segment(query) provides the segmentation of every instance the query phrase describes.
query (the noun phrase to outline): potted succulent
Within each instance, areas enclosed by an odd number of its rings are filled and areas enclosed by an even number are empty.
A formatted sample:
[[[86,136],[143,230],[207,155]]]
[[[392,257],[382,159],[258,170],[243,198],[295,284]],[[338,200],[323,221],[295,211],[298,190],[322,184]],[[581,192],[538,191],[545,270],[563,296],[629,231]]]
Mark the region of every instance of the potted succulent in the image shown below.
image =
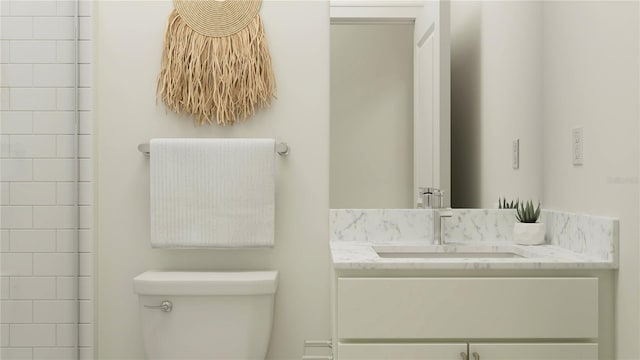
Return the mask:
[[[538,221],[540,214],[540,202],[535,208],[532,201],[520,203],[517,207],[516,217],[517,221],[514,226],[514,242],[523,245],[537,245],[545,243],[545,224],[536,222]]]
[[[499,198],[498,205],[499,205],[499,209],[517,209],[519,203],[519,199],[510,202],[505,198]]]

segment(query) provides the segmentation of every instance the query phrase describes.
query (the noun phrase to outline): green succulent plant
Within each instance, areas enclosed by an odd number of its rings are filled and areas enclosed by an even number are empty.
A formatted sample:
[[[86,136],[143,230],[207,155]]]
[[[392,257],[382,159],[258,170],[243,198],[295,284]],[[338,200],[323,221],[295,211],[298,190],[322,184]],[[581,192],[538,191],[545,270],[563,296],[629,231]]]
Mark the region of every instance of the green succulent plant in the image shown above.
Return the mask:
[[[499,203],[498,201],[499,207],[499,209],[517,209],[519,203],[519,199],[517,199],[514,201],[509,202],[505,199],[507,198],[499,198]]]
[[[535,209],[532,201],[525,202],[520,203],[517,209],[516,217],[519,222],[524,223],[533,223],[537,222],[538,218],[539,218],[541,209],[540,201]]]

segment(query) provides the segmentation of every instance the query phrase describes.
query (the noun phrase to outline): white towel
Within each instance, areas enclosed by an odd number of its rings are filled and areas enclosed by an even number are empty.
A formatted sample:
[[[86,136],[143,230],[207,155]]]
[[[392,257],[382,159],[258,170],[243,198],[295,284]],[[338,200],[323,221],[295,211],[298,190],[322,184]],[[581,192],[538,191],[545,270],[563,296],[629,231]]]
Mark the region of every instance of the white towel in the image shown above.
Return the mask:
[[[151,246],[157,248],[220,248],[243,247],[272,247],[274,243],[275,177],[275,141],[271,139],[153,139],[150,143],[150,176]]]

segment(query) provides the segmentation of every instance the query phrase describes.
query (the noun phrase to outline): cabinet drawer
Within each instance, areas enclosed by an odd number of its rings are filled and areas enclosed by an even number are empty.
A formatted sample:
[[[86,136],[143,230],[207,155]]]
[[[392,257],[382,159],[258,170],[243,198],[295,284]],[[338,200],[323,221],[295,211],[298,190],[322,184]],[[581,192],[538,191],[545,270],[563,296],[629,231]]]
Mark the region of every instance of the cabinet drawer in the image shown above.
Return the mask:
[[[500,360],[538,360],[542,359],[565,360],[598,360],[598,344],[594,343],[573,344],[569,343],[558,343],[542,344],[538,343],[532,344],[502,344],[498,343],[490,344],[484,344],[472,343],[469,347],[470,354],[477,353],[481,359]],[[469,359],[473,359],[472,355]]]
[[[337,320],[338,338],[345,339],[452,339],[458,338],[491,339],[501,338],[508,339],[596,338],[598,334],[598,278],[339,278],[337,294]]]
[[[337,351],[337,359],[342,360],[354,360],[358,359],[365,360],[398,360],[396,359],[409,360],[440,359],[462,359],[461,353],[467,353],[467,343],[437,343],[429,344],[407,343],[401,344],[379,343],[360,343],[356,344],[346,343],[339,343]]]

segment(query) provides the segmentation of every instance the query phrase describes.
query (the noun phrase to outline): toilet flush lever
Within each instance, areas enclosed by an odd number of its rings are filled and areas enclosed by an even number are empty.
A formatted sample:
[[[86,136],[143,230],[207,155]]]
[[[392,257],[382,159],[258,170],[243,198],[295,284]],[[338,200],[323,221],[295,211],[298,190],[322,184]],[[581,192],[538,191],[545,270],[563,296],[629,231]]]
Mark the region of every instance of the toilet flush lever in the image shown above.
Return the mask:
[[[171,312],[173,307],[173,305],[171,301],[164,301],[159,305],[155,306],[151,305],[144,305],[145,308],[152,309],[159,309],[164,312]]]

